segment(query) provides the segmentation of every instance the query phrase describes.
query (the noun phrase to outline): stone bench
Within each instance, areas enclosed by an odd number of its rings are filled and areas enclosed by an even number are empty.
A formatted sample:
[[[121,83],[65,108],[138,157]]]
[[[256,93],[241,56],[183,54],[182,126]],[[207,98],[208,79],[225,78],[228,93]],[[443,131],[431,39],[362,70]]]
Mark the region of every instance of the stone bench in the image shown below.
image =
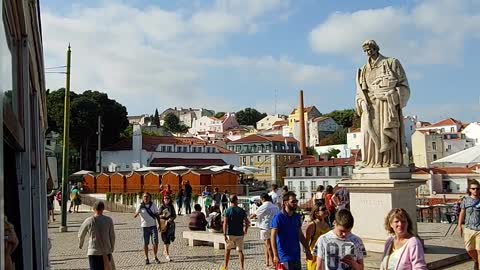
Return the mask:
[[[216,233],[205,231],[183,231],[183,238],[184,238],[188,239],[189,246],[199,246],[205,244],[206,242],[213,243],[213,247],[216,249],[225,249],[225,242],[224,235],[221,233]]]

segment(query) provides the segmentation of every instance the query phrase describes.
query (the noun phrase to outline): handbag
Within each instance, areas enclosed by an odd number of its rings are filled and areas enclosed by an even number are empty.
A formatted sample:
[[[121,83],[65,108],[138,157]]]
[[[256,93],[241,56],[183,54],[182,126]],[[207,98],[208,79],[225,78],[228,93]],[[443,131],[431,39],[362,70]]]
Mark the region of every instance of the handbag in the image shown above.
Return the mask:
[[[116,270],[115,264],[114,262],[113,255],[111,254],[107,255],[102,255],[104,267],[104,270]],[[96,219],[97,218],[93,217],[93,221],[91,230],[92,230],[95,235],[95,236],[97,239],[101,239],[96,229],[95,230]],[[102,250],[105,250],[102,241],[100,241],[98,242]]]

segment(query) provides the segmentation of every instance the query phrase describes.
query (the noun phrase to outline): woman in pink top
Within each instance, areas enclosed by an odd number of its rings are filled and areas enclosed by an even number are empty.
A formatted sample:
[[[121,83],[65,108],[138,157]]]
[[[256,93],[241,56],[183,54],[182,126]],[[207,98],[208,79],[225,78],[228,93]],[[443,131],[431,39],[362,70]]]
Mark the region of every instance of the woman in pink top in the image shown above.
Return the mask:
[[[427,269],[424,257],[424,253],[422,244],[413,232],[412,222],[407,212],[401,208],[396,208],[391,210],[385,219],[385,229],[393,236],[388,239],[385,245],[383,258],[380,270],[425,270]]]

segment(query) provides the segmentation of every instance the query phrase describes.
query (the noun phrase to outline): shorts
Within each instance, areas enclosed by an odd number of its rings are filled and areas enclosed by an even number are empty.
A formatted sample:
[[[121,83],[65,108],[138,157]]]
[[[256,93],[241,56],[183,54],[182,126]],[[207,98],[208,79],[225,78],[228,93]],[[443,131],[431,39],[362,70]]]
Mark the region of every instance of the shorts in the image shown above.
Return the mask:
[[[243,251],[244,241],[244,236],[239,236],[229,235],[227,236],[228,240],[226,244],[226,249],[232,249],[236,248],[238,252],[239,251]]]
[[[475,250],[480,251],[480,231],[473,230],[466,228],[465,227],[463,232],[464,236],[464,239],[465,247],[467,251]]]
[[[158,237],[158,233],[157,226],[153,226],[149,227],[142,227],[143,231],[143,235],[144,245],[146,246],[150,243],[150,239],[152,240],[152,244],[154,244],[158,245],[159,241]]]
[[[270,229],[268,230],[261,229],[260,232],[260,239],[264,241],[267,240],[269,240],[271,237],[271,231]]]

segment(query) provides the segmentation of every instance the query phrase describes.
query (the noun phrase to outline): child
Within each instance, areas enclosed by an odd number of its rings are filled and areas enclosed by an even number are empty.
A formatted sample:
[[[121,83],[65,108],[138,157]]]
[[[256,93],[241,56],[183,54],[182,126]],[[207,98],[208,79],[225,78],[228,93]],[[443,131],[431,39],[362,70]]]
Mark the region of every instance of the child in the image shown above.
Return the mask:
[[[348,209],[341,209],[335,214],[334,228],[329,232],[321,236],[320,237],[314,249],[314,256],[317,256],[317,269],[324,270],[330,270],[351,269],[355,270],[364,268],[364,264],[363,259],[366,255],[366,251],[362,241],[359,237],[351,233],[354,223],[354,218]]]

